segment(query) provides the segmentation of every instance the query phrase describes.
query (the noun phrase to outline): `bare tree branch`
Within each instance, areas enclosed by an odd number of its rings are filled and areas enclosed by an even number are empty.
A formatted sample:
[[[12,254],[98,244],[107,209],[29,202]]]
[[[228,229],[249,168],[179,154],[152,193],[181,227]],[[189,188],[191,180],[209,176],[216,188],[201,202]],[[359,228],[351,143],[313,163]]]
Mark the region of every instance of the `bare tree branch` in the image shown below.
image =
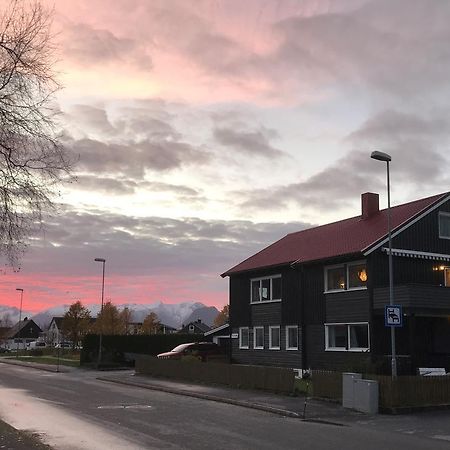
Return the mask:
[[[55,127],[55,110],[53,104],[54,95],[60,87],[53,69],[55,62],[53,55],[55,50],[50,32],[52,12],[45,9],[38,1],[28,0],[12,0],[6,9],[0,9],[0,239],[0,253],[4,255],[13,267],[17,266],[20,257],[25,249],[30,233],[37,225],[41,226],[43,212],[54,206],[52,199],[56,186],[70,176],[72,161],[58,140]]]

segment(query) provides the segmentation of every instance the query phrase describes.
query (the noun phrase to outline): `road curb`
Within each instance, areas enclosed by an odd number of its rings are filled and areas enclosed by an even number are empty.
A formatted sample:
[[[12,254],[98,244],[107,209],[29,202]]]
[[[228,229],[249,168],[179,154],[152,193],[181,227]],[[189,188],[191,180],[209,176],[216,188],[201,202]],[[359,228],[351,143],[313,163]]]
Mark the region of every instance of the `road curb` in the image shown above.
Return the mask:
[[[4,360],[0,359],[0,363],[18,366],[25,367],[27,367],[44,371],[54,373],[65,373],[69,371],[58,369],[60,370],[56,370],[56,365],[54,369],[52,368],[54,367],[45,366],[35,363],[23,361],[8,360]]]
[[[248,402],[248,401],[232,399],[206,394],[179,389],[175,389],[159,385],[155,385],[146,383],[141,383],[132,381],[128,381],[105,377],[97,377],[97,380],[107,382],[130,386],[140,387],[146,389],[160,391],[180,395],[192,397],[223,403],[229,404],[276,414],[285,417],[296,418],[304,421],[303,416],[295,412],[266,405]],[[320,421],[320,423],[328,423],[325,421]],[[336,425],[336,423],[330,423],[331,424]],[[311,420],[305,420],[309,422]]]

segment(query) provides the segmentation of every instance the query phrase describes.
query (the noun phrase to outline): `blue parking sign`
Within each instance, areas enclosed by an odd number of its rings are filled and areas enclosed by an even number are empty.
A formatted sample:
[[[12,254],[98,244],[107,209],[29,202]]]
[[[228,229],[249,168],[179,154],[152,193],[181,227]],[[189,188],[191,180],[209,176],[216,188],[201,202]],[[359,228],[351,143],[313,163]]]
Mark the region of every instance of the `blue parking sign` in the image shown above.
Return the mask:
[[[402,327],[403,325],[403,321],[402,306],[398,305],[386,305],[385,308],[385,326],[388,327]]]

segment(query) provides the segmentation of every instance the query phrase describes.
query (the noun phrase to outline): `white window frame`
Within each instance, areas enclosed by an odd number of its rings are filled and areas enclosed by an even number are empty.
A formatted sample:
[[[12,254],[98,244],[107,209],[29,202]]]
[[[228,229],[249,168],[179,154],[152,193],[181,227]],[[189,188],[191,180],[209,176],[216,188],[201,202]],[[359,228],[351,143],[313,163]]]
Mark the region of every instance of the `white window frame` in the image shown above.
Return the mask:
[[[354,287],[350,288],[349,285],[349,267],[357,265],[366,264],[366,274],[367,272],[367,260],[357,260],[359,261],[354,261],[347,263],[338,264],[326,266],[324,268],[324,286],[325,288],[324,293],[332,293],[352,291],[367,290],[367,286]],[[328,270],[337,268],[344,268],[345,287],[342,289],[328,289]]]
[[[253,328],[253,348],[256,349],[264,349],[264,327],[262,326],[258,326]],[[257,340],[256,336],[257,334],[257,330],[262,330],[262,339],[263,343],[262,346],[257,346]]]
[[[272,350],[280,350],[281,346],[281,331],[280,326],[269,326],[269,349]],[[272,342],[272,330],[276,330],[277,328],[278,332],[278,340],[279,344],[278,346],[274,346]]]
[[[249,327],[243,327],[239,328],[239,348],[242,349],[249,349],[250,345],[250,332]],[[247,344],[246,346],[242,344],[242,334],[245,329],[247,332]]]
[[[438,220],[439,234],[439,238],[442,239],[450,239],[450,236],[445,236],[441,234],[441,217],[445,217],[450,218],[450,213],[440,211],[438,215]]]
[[[273,299],[273,294],[272,281],[273,279],[282,278],[282,274],[278,274],[274,275],[266,276],[255,278],[250,279],[250,304],[260,304],[265,303],[280,302],[282,301],[281,297],[280,299]],[[270,300],[262,300],[261,297],[261,284],[262,280],[266,280],[269,279],[270,281]],[[260,283],[260,300],[255,302],[253,301],[252,292],[252,285],[254,281],[259,281]]]
[[[298,326],[296,325],[290,325],[285,327],[286,335],[286,350],[298,350],[299,337],[298,336]],[[297,346],[293,347],[289,345],[289,330],[291,329],[295,329],[297,337]]]
[[[368,322],[347,322],[343,323],[324,323],[325,329],[325,351],[346,352],[369,352],[371,347],[370,342],[370,328]],[[329,337],[329,326],[347,326],[347,344],[346,348],[342,347],[328,347]],[[357,325],[367,325],[368,346],[367,348],[363,347],[363,348],[356,347],[354,348],[350,348],[351,337],[350,332],[350,327]]]
[[[450,265],[449,267],[445,266],[444,269],[444,286],[446,287],[450,287]],[[449,283],[447,283],[447,276],[449,280]]]

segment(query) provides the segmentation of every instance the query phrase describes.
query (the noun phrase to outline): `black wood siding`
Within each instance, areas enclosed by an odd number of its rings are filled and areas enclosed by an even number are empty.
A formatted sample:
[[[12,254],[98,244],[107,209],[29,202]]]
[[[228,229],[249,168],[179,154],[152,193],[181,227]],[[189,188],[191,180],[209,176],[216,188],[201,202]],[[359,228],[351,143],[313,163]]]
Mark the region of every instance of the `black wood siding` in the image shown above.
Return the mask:
[[[344,323],[353,322],[368,322],[370,318],[369,299],[369,295],[367,290],[359,290],[355,291],[348,291],[329,294],[325,294],[326,304],[326,322],[340,322]]]
[[[436,210],[430,213],[397,236],[393,238],[392,243],[393,248],[403,249],[445,254],[450,254],[450,239],[443,239],[439,238],[438,220],[439,211],[450,212],[450,200]],[[443,273],[438,271],[433,271],[433,267],[441,265],[443,262],[407,257],[393,256],[393,275],[394,285],[413,283],[420,283],[439,286],[444,283]],[[380,248],[368,256],[370,262],[370,266],[374,268],[368,275],[372,277],[373,287],[379,287],[388,286],[389,282],[388,261],[388,253],[382,252]],[[388,242],[382,246],[388,248]]]
[[[394,286],[394,303],[401,305],[405,308],[405,312],[420,314],[425,314],[446,315],[450,314],[450,287],[430,286],[419,284],[408,284],[410,285]],[[384,306],[389,304],[389,290],[386,286],[385,288],[378,288],[374,290],[374,310],[380,310],[384,311]]]

